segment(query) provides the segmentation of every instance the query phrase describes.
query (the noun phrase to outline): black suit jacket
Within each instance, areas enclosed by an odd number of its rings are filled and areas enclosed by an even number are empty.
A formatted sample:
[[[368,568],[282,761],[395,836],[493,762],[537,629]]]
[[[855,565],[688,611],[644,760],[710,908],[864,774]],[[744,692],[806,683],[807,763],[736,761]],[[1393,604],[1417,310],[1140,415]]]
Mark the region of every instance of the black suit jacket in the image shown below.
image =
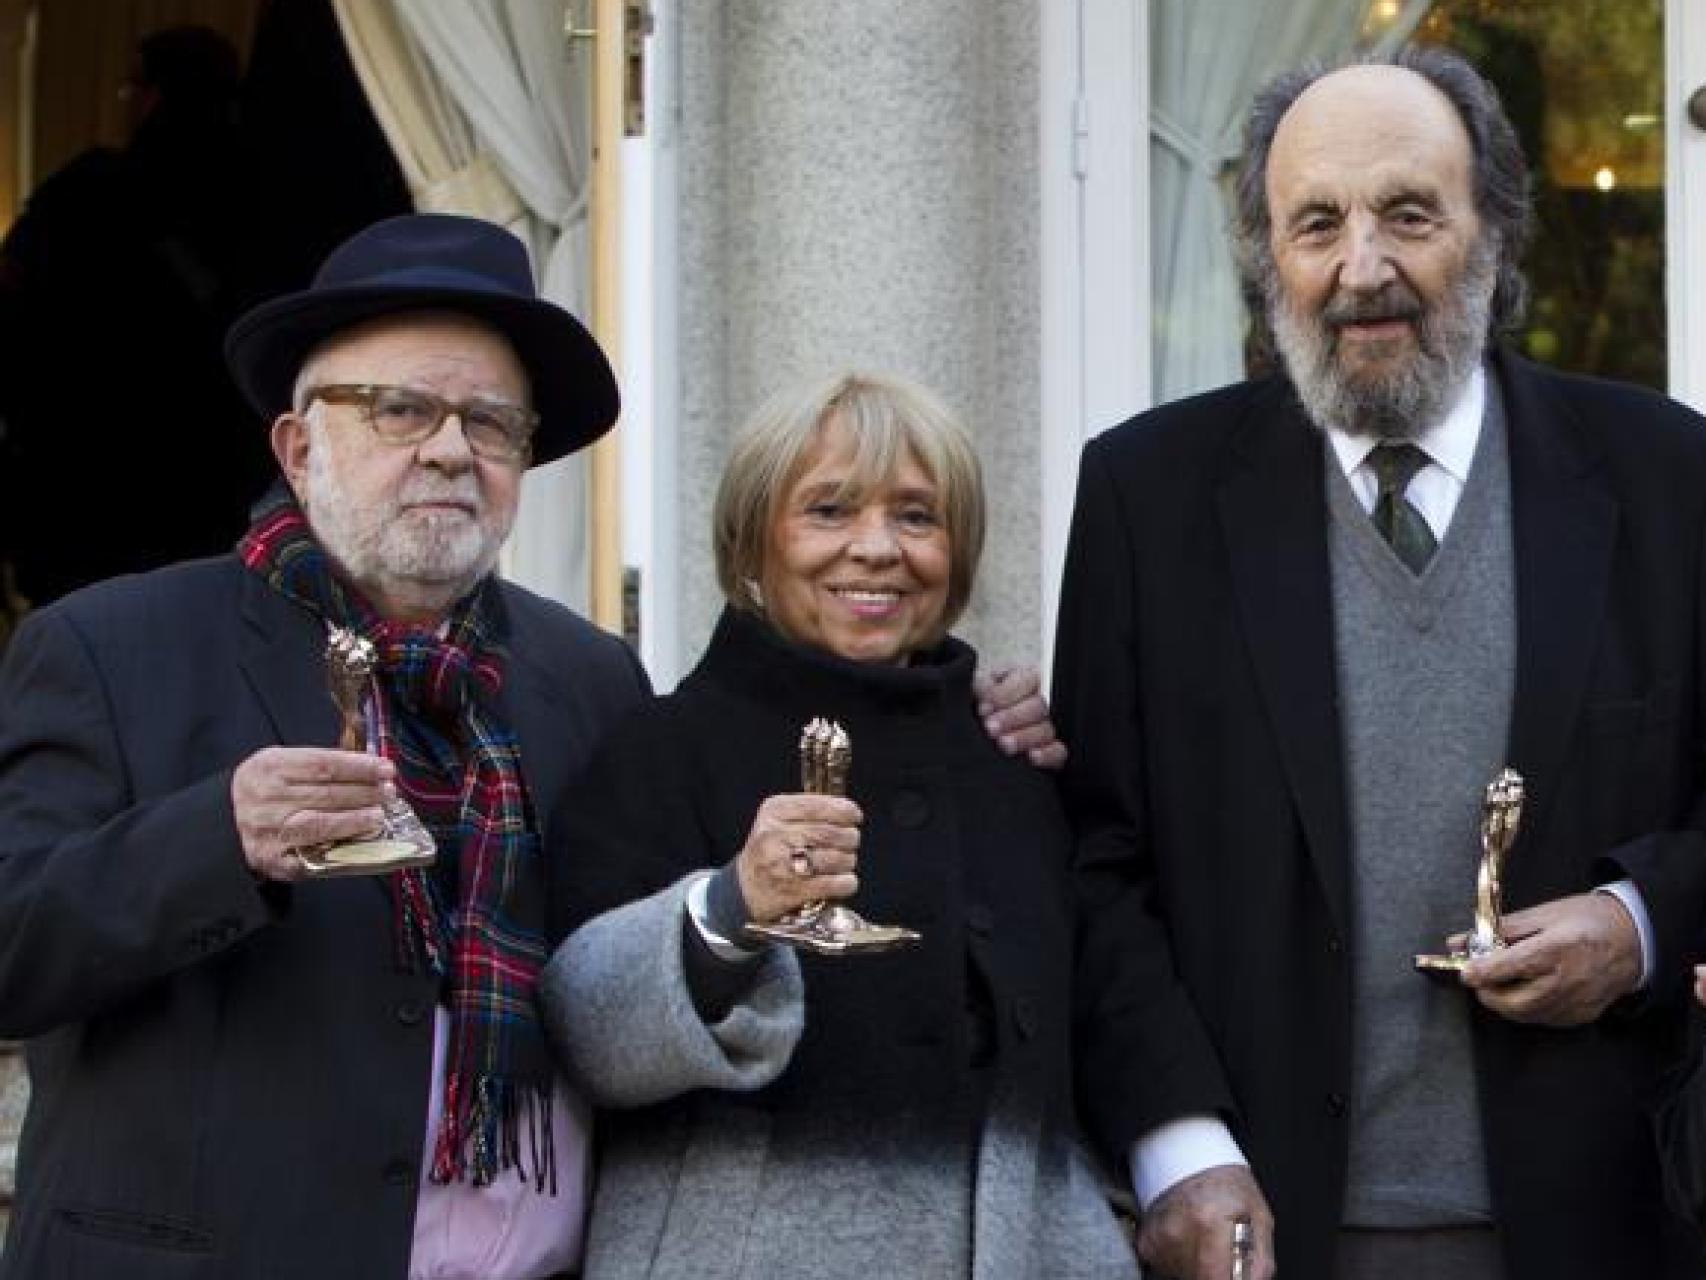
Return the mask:
[[[1081,1087],[1094,1130],[1133,1139],[1186,1113],[1218,1113],[1228,1120],[1276,1213],[1280,1273],[1326,1280],[1344,1191],[1351,1067],[1350,851],[1336,694],[1322,435],[1305,421],[1286,382],[1247,383],[1155,410],[1092,441],[1085,449],[1061,606],[1054,688],[1056,720],[1074,752],[1065,778],[1087,919],[1082,958]],[[1674,1044],[1685,959],[1697,951],[1706,892],[1706,818],[1701,791],[1706,718],[1706,422],[1660,396],[1495,356],[1491,368],[1506,398],[1516,565],[1518,658],[1507,761],[1526,777],[1530,801],[1506,870],[1506,908],[1528,907],[1627,874],[1640,888],[1656,928],[1658,976],[1650,993],[1573,1032],[1520,1027],[1471,1008],[1489,1175],[1511,1277],[1700,1276],[1700,1249],[1664,1217],[1646,1106]]]
[[[111,1277],[314,1277],[380,1280],[405,1277],[424,1136],[435,990],[430,977],[399,973],[393,958],[390,896],[382,883],[362,877],[290,887],[258,884],[245,869],[228,795],[233,767],[261,746],[335,743],[337,721],[325,686],[322,625],[227,556],[101,585],[30,616],[0,668],[0,1036],[27,1037],[33,1094],[20,1146],[18,1199],[0,1274],[20,1280],[107,1280]],[[562,608],[506,585],[512,652],[504,694],[538,812],[543,814],[610,722],[645,694],[645,678],[626,648]]]

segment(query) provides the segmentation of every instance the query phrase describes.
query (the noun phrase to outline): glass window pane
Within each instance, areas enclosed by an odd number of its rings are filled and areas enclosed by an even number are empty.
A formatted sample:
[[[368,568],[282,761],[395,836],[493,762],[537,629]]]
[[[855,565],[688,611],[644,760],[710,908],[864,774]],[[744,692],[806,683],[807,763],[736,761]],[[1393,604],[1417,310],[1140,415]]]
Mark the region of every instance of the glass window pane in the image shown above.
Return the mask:
[[[1465,55],[1496,85],[1530,158],[1535,180],[1536,236],[1525,266],[1532,289],[1528,321],[1515,341],[1532,357],[1560,367],[1666,388],[1664,77],[1663,0],[1438,0],[1417,29],[1414,39],[1448,46]],[[1372,35],[1397,7],[1393,0],[1373,0],[1364,33]]]

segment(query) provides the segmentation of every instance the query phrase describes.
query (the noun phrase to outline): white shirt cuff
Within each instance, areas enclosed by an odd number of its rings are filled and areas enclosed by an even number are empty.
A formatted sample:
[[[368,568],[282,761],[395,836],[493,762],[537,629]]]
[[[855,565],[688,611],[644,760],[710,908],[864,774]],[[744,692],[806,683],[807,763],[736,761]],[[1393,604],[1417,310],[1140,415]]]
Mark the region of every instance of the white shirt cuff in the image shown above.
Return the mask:
[[[693,927],[715,956],[729,963],[751,960],[757,949],[749,945],[745,946],[714,931],[709,921],[707,898],[709,881],[714,873],[707,872],[698,876],[689,887],[686,896],[686,909]]]
[[[1641,973],[1636,990],[1645,990],[1650,983],[1656,961],[1652,924],[1639,889],[1631,879],[1626,878],[1599,886],[1595,891],[1612,895],[1622,904],[1632,918],[1639,937],[1641,953]]]
[[[1133,1190],[1140,1208],[1144,1210],[1170,1188],[1186,1178],[1214,1167],[1229,1165],[1247,1166],[1247,1160],[1223,1122],[1213,1115],[1191,1115],[1163,1124],[1133,1143],[1130,1158]]]

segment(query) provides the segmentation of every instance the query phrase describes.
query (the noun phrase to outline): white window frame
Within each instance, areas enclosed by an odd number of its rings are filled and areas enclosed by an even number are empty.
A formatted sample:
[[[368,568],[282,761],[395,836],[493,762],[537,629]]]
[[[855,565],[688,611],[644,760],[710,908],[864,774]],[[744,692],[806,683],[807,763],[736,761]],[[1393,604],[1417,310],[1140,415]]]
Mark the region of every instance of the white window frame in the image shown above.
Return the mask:
[[[676,0],[652,0],[653,30],[645,59],[647,133],[624,143],[625,166],[634,177],[624,188],[625,207],[629,212],[623,269],[624,350],[630,354],[622,424],[617,435],[622,448],[623,565],[639,572],[640,657],[656,689],[664,693],[674,688],[686,668],[682,650],[680,488],[681,381],[679,222],[680,80],[680,11]]]
[[[1081,447],[1092,435],[1149,406],[1151,393],[1151,273],[1149,257],[1148,0],[1075,0],[1042,5],[1041,224],[1042,249],[1040,458],[1041,476],[1041,650],[1045,673],[1051,664],[1054,624]]]

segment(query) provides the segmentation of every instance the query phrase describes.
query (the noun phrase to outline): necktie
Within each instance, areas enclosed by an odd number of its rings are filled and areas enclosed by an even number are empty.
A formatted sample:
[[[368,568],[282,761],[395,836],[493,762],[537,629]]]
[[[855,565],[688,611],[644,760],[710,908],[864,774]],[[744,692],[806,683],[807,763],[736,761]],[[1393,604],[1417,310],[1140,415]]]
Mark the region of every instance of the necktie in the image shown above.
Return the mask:
[[[1372,515],[1374,523],[1400,560],[1415,574],[1421,575],[1437,548],[1437,540],[1424,518],[1405,496],[1405,491],[1412,478],[1428,461],[1427,455],[1413,444],[1389,444],[1376,447],[1368,458],[1378,478],[1378,492]]]

